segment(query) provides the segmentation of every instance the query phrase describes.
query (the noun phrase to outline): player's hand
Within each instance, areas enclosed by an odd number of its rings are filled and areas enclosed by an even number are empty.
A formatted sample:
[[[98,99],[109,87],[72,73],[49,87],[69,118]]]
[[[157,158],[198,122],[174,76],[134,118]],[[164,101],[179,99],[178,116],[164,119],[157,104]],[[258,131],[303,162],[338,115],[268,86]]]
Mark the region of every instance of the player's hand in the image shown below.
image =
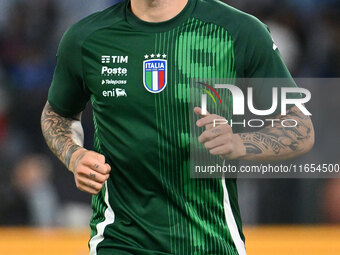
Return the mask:
[[[236,159],[240,158],[245,155],[246,151],[245,147],[239,135],[233,133],[232,128],[227,124],[214,125],[214,120],[225,120],[225,118],[215,114],[201,115],[201,108],[195,106],[194,111],[197,115],[201,117],[195,124],[199,127],[204,127],[204,125],[206,129],[199,137],[199,142],[204,145],[207,150],[213,155],[218,155],[225,159]]]
[[[102,188],[104,184],[109,177],[109,175],[111,168],[105,161],[105,156],[93,151],[89,151],[83,148],[80,148],[72,154],[70,165],[70,171],[72,171],[74,175],[76,185],[79,190],[93,194],[97,194]]]

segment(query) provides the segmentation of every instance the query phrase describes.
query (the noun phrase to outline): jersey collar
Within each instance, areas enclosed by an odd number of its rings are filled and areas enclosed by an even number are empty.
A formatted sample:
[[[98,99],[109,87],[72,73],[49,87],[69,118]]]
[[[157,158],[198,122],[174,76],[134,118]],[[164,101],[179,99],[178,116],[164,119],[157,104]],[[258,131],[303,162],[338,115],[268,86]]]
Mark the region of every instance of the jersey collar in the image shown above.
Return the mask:
[[[164,32],[172,29],[173,28],[177,27],[190,17],[195,8],[197,1],[198,0],[188,0],[188,2],[182,11],[177,15],[171,19],[167,21],[161,22],[147,22],[140,19],[133,14],[130,7],[130,0],[129,0],[127,1],[126,2],[126,7],[125,9],[127,22],[135,29],[148,32]]]

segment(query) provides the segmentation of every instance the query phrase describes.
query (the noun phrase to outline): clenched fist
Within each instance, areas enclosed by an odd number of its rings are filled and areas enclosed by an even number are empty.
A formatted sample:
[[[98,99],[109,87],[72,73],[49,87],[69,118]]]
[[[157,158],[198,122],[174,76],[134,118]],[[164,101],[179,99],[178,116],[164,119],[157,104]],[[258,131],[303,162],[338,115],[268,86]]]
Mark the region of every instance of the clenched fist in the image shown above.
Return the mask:
[[[225,118],[215,114],[201,115],[201,108],[195,107],[194,111],[197,115],[201,117],[195,124],[199,127],[205,127],[206,129],[198,138],[200,143],[204,144],[205,148],[213,155],[218,155],[222,158],[231,160],[240,158],[244,156],[246,152],[245,147],[239,135],[233,133],[232,128],[228,124],[218,125],[214,125],[214,120],[225,120]]]
[[[76,151],[72,155],[69,167],[69,170],[73,172],[75,180],[76,185],[79,190],[87,192],[93,194],[97,194],[102,188],[104,184],[109,177],[109,175],[111,168],[105,161],[105,156],[93,151],[89,151],[83,148],[81,148]]]

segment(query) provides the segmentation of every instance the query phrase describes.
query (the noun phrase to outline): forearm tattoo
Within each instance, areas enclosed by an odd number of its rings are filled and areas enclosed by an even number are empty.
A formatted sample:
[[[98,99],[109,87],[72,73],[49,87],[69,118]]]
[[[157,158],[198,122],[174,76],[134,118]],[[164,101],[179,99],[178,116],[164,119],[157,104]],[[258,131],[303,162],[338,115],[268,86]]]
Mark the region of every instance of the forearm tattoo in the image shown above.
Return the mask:
[[[76,144],[72,138],[73,134],[72,129],[72,124],[77,120],[70,118],[66,118],[61,116],[55,112],[51,106],[47,104],[44,109],[42,114],[41,121],[42,132],[47,144],[53,153],[69,168],[71,156],[77,149],[81,147],[80,145]]]
[[[305,141],[309,140],[313,132],[313,128],[309,117],[302,114],[300,110],[296,107],[293,107],[288,110],[286,117],[280,117],[279,120],[288,119],[295,119],[298,124],[296,127],[292,127],[286,128],[281,126],[280,122],[276,122],[273,127],[266,127],[257,132],[239,134],[246,148],[246,154],[268,154],[278,155],[283,152],[287,153],[300,151],[304,146]]]

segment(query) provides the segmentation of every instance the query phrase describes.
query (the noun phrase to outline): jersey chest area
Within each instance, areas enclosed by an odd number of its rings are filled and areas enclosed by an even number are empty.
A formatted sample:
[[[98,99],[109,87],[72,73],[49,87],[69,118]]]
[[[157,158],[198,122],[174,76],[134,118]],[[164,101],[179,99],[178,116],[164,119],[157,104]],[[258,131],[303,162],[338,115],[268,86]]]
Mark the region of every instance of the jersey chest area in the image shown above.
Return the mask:
[[[88,48],[88,55],[83,56],[85,75],[85,82],[87,87],[90,91],[94,100],[99,104],[103,104],[115,106],[131,104],[143,106],[152,106],[154,102],[154,96],[173,86],[173,82],[169,78],[169,69],[168,56],[165,51],[156,51],[151,47],[147,47],[137,50],[134,44],[131,41],[122,45],[117,44],[114,42],[94,50]]]
[[[184,28],[164,33],[142,34],[126,32],[124,36],[120,35],[115,35],[115,31],[103,31],[90,39],[84,45],[82,58],[85,82],[91,93],[93,98],[99,105],[116,106],[124,105],[154,107],[155,98],[161,95],[169,106],[177,104],[188,103],[190,95],[190,84],[193,79],[205,81],[217,79],[232,78],[236,75],[234,61],[233,45],[229,37],[217,28],[209,32],[205,26],[186,32]]]

